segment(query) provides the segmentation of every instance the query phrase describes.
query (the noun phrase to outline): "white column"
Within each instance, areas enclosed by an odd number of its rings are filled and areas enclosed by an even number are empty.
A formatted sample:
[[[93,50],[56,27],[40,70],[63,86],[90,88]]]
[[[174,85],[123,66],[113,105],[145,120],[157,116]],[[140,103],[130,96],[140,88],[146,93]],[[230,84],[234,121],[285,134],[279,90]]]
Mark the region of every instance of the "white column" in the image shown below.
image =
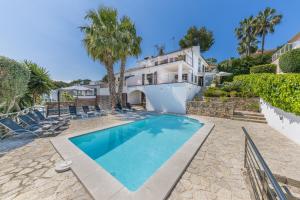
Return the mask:
[[[179,63],[178,68],[178,82],[182,82],[182,63]]]
[[[191,84],[192,80],[192,73],[193,72],[189,71],[188,76],[188,82],[190,82]]]

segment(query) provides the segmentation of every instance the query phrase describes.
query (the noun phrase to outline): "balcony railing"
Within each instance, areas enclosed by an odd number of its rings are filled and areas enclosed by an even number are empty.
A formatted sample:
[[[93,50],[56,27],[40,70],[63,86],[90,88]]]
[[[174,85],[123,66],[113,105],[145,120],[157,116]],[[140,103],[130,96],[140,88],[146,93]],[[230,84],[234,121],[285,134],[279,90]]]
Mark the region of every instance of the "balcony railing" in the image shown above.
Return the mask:
[[[244,167],[246,168],[250,183],[252,188],[253,194],[256,200],[286,200],[288,199],[286,195],[277,181],[266,163],[248,133],[244,127],[242,127],[243,131],[245,135],[245,148],[244,163]]]
[[[286,44],[276,52],[272,57],[272,62],[276,60],[282,55],[289,51],[291,51],[291,50],[296,48],[300,48],[300,41],[292,43],[288,43]]]
[[[178,55],[180,56],[170,58],[166,58],[161,60],[158,60],[154,62],[154,66],[162,65],[164,64],[171,63],[179,61],[183,61],[187,62],[187,58],[186,60],[187,56],[185,55]]]

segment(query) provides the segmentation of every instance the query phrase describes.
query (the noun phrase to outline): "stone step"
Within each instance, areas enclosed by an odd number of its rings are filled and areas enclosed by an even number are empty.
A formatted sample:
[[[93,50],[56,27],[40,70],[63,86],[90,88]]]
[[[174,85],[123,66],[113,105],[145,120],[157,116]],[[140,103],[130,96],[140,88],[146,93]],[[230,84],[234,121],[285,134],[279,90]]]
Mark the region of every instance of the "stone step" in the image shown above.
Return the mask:
[[[248,116],[263,116],[263,117],[265,116],[261,113],[248,111],[242,111],[236,110],[235,109],[234,114]]]
[[[257,120],[255,119],[260,120],[265,120],[265,117],[264,116],[252,115],[246,115],[236,114],[236,112],[233,116],[233,117],[242,118],[248,119],[252,119]]]
[[[266,124],[268,122],[264,119],[253,119],[241,117],[236,117],[234,116],[230,119],[235,120],[242,121],[251,122],[258,123],[262,123]]]

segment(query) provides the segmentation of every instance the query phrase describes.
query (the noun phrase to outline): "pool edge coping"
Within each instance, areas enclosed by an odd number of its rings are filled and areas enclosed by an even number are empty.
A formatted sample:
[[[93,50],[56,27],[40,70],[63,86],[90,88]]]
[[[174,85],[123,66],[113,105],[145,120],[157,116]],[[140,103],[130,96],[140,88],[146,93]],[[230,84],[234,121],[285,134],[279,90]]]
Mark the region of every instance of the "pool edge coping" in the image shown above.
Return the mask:
[[[116,179],[87,155],[77,148],[69,139],[70,138],[88,133],[94,131],[106,129],[117,126],[127,124],[133,122],[133,120],[120,122],[98,128],[82,131],[57,137],[50,140],[53,146],[63,159],[73,161],[71,169],[79,180],[90,194],[95,200],[101,199],[102,200],[116,200],[120,199],[124,200],[128,199],[132,200],[136,199],[151,200],[153,199],[160,200],[167,198],[182,175],[213,129],[215,124],[207,122],[199,117],[188,115],[184,116],[197,120],[201,123],[205,124],[188,140],[158,169],[137,191],[131,192]]]

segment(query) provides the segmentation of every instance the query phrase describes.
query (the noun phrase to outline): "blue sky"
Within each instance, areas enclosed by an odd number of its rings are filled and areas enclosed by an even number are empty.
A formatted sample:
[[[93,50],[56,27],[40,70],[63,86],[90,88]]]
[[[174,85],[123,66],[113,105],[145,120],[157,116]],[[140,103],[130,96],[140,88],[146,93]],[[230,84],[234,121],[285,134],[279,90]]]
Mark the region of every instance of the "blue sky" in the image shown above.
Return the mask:
[[[284,16],[282,22],[276,29],[275,34],[267,36],[266,47],[273,48],[284,43],[300,30],[299,14],[300,0],[187,0],[183,1],[173,0],[97,0],[1,0],[0,15],[0,55],[6,56],[21,61],[25,59],[31,60],[46,68],[53,79],[67,81],[80,78],[88,78],[94,80],[98,80],[105,74],[105,70],[100,63],[92,61],[88,56],[82,44],[83,36],[78,27],[85,23],[83,18],[88,9],[95,9],[101,5],[114,7],[118,9],[120,16],[127,15],[135,22],[138,32],[143,37],[141,58],[155,53],[154,44],[165,44],[167,50],[173,50],[178,48],[178,41],[191,25],[204,26],[213,31],[215,38],[215,45],[203,56],[216,58],[220,61],[233,56],[237,56],[236,49],[237,41],[234,35],[234,29],[242,18],[253,15],[268,6],[275,8]],[[130,59],[128,65],[132,66],[136,59]]]

